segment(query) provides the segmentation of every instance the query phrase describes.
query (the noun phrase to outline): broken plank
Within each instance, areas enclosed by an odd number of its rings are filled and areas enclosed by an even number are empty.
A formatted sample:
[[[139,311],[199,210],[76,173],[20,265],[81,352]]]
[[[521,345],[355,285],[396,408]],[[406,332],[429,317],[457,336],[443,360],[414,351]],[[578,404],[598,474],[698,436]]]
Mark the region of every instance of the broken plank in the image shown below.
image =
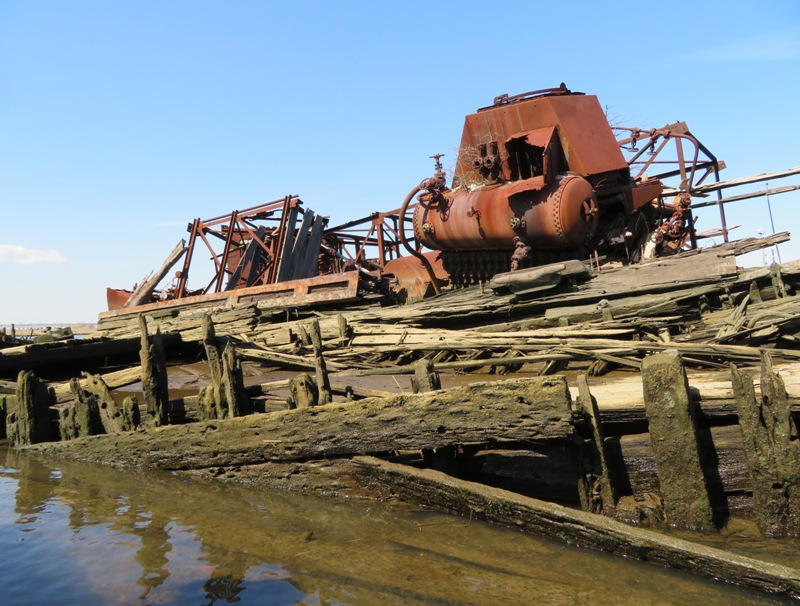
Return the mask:
[[[612,519],[523,496],[515,493],[455,478],[434,470],[413,468],[370,457],[359,457],[354,460],[360,464],[365,475],[383,483],[403,500],[501,524],[529,533],[574,545],[668,566],[710,578],[796,598],[800,597],[800,570],[749,558],[641,528],[632,527]]]

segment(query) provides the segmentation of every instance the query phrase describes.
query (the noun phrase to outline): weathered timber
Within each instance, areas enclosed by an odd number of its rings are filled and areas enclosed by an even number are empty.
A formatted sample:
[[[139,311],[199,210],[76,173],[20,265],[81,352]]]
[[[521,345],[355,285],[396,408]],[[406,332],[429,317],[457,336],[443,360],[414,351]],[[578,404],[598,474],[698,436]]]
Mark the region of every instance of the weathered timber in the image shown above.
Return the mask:
[[[152,337],[148,335],[147,321],[144,315],[138,315],[141,344],[140,342],[140,359],[142,370],[142,389],[147,413],[152,417],[157,425],[163,425],[167,423],[169,402],[168,387],[168,380],[166,366],[166,359],[161,332],[158,328]]]
[[[30,370],[44,368],[57,368],[61,365],[96,360],[103,362],[109,357],[128,354],[133,356],[140,350],[140,338],[138,336],[125,338],[92,338],[27,345],[4,349],[0,355],[0,372],[4,376],[16,375],[21,370]],[[166,345],[180,341],[180,334],[164,335]]]
[[[100,376],[109,389],[114,389],[135,383],[141,380],[141,366],[135,366],[95,376]],[[61,403],[66,402],[74,398],[74,394],[70,381],[52,385],[56,396],[56,402]],[[89,381],[88,377],[79,380],[81,386],[85,389]]]
[[[339,328],[340,346],[343,347],[347,346],[353,336],[352,328],[348,324],[348,322],[344,315],[338,313],[337,320]]]
[[[151,276],[143,280],[133,292],[129,298],[123,305],[124,308],[134,307],[144,302],[148,302],[158,284],[183,255],[187,250],[185,240],[181,240],[170,253],[167,258],[158,270]]]
[[[439,375],[434,369],[433,361],[427,359],[421,359],[414,364],[414,376],[412,379],[412,388],[414,393],[422,393],[441,389],[441,383]]]
[[[433,470],[413,468],[368,457],[358,457],[355,461],[362,466],[364,475],[384,484],[402,499],[470,517],[474,516],[530,533],[574,545],[672,567],[710,578],[800,599],[800,570],[742,556],[641,528],[636,528],[602,516],[572,509],[480,484],[457,479]]]
[[[315,358],[316,384],[318,392],[318,403],[323,405],[332,402],[332,397],[326,362],[323,356],[322,349],[322,341],[320,327],[318,320],[313,320],[307,327],[307,331],[311,339]]]
[[[8,396],[0,393],[0,439],[7,439],[6,426],[6,422],[8,411]]]
[[[124,466],[169,469],[199,469],[216,466],[252,464],[268,461],[286,461],[407,450],[435,449],[457,444],[545,443],[556,440],[568,443],[573,432],[573,416],[569,407],[570,397],[564,377],[545,377],[476,384],[426,394],[398,395],[390,399],[371,399],[227,419],[147,429],[106,438],[99,436],[68,442],[52,442],[41,452],[88,461]]]
[[[619,492],[614,471],[609,465],[604,433],[596,400],[592,395],[585,375],[578,375],[578,395],[576,399],[576,410],[584,419],[584,433],[589,435],[584,447],[588,460],[582,459],[582,472],[579,484],[579,492],[582,508],[586,511],[603,514],[610,517],[614,516]]]
[[[55,394],[30,371],[21,371],[17,380],[17,409],[13,419],[10,415],[6,421],[15,422],[16,427],[13,432],[14,444],[19,446],[39,443],[52,440],[54,436],[50,407],[55,404]]]
[[[785,388],[781,377],[774,372],[768,355],[764,353],[761,375],[761,398],[757,398],[752,378],[732,366],[731,372],[744,443],[744,451],[752,483],[755,515],[760,529],[766,534],[772,536],[800,536],[800,443],[796,426],[792,417]]]
[[[684,368],[678,353],[668,351],[645,358],[642,367],[643,393],[661,493],[664,499],[665,513],[669,524],[683,528],[710,529],[714,527],[713,512],[708,493],[706,478],[700,461],[695,414],[689,395],[688,384]]]
[[[114,434],[135,429],[127,425],[124,418],[122,410],[116,402],[108,386],[99,375],[90,375],[84,372],[83,376],[86,381],[85,385],[80,386],[95,397],[99,408],[101,424],[106,434]]]
[[[128,396],[123,399],[122,412],[124,424],[127,431],[133,431],[140,425],[141,421],[140,409],[139,408],[137,396]]]
[[[319,405],[317,385],[312,377],[306,373],[300,373],[289,381],[290,397],[289,404],[290,408],[307,408]]]
[[[222,383],[222,363],[219,349],[216,339],[214,324],[210,315],[205,313],[202,322],[202,341],[211,375],[211,384],[203,394],[203,404],[201,408],[204,412],[204,419],[224,418],[226,411],[223,402],[224,395],[221,387]]]
[[[228,408],[228,415],[232,417],[237,417],[247,415],[252,413],[252,405],[245,390],[241,363],[236,350],[231,343],[228,343],[223,351],[222,358],[222,381],[220,390],[224,395]]]
[[[59,410],[59,426],[61,440],[71,440],[80,437],[103,433],[103,425],[97,396],[84,388],[82,382],[75,377],[69,382],[73,395],[73,402]]]

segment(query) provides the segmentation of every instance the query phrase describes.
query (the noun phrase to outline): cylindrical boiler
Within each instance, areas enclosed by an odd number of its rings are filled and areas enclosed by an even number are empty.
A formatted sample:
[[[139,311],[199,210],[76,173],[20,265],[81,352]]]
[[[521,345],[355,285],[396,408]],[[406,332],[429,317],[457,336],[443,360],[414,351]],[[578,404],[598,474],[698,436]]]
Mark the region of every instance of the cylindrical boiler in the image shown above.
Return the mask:
[[[514,249],[514,237],[519,237],[536,249],[554,249],[577,248],[583,244],[587,236],[597,226],[597,204],[594,189],[586,179],[574,174],[560,175],[551,184],[536,188],[534,184],[528,188],[521,182],[516,182],[485,186],[474,190],[460,189],[444,193],[446,202],[427,203],[423,201],[415,209],[413,220],[415,235],[426,247],[437,250]]]

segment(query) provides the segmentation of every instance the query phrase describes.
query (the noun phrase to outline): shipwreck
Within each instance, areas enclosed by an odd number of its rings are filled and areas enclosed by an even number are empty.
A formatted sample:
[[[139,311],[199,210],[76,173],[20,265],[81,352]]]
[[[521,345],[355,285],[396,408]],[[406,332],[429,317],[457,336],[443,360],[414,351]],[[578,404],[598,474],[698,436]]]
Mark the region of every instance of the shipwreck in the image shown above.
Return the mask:
[[[722,181],[723,163],[681,122],[651,129],[610,125],[597,98],[562,86],[496,99],[466,118],[455,168],[449,182],[439,154],[433,156],[433,175],[414,185],[395,209],[338,224],[306,207],[297,195],[189,223],[188,232],[158,269],[130,289],[108,289],[108,303],[91,338],[7,347],[0,351],[0,436],[34,451],[107,464],[165,469],[222,480],[329,494],[390,496],[477,517],[595,549],[648,560],[760,589],[800,598],[800,571],[675,539],[652,528],[714,532],[733,518],[749,519],[765,536],[800,536],[800,310],[798,261],[742,269],[736,256],[785,242],[789,233],[735,240],[724,215],[727,203],[799,189],[797,185],[726,196],[731,188],[798,176],[800,168]],[[712,213],[719,226],[698,232],[697,210]]]

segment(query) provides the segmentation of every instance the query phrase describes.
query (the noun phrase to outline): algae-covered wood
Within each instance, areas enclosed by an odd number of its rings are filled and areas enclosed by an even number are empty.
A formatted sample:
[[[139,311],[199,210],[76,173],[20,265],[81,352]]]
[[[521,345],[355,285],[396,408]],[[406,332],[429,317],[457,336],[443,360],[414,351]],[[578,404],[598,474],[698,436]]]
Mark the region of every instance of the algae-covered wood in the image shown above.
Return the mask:
[[[542,377],[471,385],[440,391],[381,399],[370,398],[346,404],[336,404],[176,426],[166,426],[107,437],[95,437],[40,445],[39,451],[78,459],[124,466],[169,469],[194,469],[228,465],[235,465],[376,453],[399,450],[435,449],[457,444],[494,444],[556,440],[568,440],[573,431],[569,392],[564,377]]]

